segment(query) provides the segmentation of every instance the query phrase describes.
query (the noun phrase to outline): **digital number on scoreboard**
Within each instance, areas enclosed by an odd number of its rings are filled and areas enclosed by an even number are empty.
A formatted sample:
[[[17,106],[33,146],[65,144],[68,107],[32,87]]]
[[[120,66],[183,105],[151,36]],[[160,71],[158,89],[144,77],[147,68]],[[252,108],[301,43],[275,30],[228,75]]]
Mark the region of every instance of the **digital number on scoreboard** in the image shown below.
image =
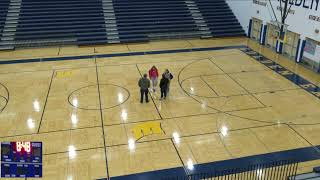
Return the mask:
[[[19,178],[19,177],[23,178],[28,177],[42,177],[42,142],[1,142],[1,177],[15,177]]]

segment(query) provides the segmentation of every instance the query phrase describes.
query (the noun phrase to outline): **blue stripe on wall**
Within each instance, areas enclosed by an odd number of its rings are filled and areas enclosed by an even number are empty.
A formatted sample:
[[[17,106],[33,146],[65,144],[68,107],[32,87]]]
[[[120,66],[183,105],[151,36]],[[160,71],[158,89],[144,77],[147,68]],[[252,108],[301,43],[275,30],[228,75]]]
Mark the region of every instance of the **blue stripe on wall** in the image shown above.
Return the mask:
[[[267,30],[268,26],[266,25],[265,25],[264,26],[263,36],[262,43],[260,44],[265,45],[266,40]]]
[[[282,54],[283,46],[283,42],[280,42],[279,45],[279,53]]]
[[[252,19],[250,19],[249,24],[248,31],[248,35],[247,35],[250,39],[251,37],[252,23]]]
[[[263,35],[264,31],[263,33],[264,28],[262,27],[264,27],[262,23],[260,30],[259,41],[261,45],[262,43]]]
[[[300,58],[298,56],[300,49],[301,38],[300,40],[299,38],[297,45],[296,53],[295,58],[296,62],[300,62]]]
[[[300,55],[299,59],[300,57],[299,62],[302,60],[303,55],[306,42],[306,40],[303,40],[302,43],[300,51]]]
[[[283,42],[282,42],[278,40],[277,39],[276,47],[276,51],[278,54],[282,54],[283,44]]]

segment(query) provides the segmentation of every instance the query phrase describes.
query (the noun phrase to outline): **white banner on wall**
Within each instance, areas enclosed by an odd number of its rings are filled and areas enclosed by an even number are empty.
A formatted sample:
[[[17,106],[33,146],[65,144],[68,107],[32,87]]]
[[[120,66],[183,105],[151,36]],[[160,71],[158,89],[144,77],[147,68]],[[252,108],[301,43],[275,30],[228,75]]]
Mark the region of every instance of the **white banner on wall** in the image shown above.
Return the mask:
[[[314,48],[312,48],[311,52],[310,49],[305,49],[303,56],[307,58],[316,62],[320,63],[320,47],[319,45],[315,45]]]

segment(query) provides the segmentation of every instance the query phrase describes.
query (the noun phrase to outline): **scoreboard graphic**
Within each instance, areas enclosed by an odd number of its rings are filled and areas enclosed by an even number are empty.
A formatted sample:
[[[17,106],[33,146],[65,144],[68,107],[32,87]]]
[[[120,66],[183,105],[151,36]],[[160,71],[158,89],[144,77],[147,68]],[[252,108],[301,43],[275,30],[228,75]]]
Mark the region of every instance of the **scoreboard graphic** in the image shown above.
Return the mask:
[[[42,142],[1,142],[1,177],[14,177],[18,178],[35,177],[42,177]]]

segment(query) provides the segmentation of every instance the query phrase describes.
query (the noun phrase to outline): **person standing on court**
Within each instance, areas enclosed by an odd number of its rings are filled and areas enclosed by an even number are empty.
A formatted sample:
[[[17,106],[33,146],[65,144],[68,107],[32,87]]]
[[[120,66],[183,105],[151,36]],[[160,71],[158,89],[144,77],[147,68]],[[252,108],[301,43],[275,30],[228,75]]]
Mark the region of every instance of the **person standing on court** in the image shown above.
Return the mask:
[[[165,99],[166,99],[167,94],[167,90],[169,82],[169,81],[165,76],[163,73],[162,78],[160,81],[161,96],[160,100]]]
[[[166,92],[168,95],[170,87],[170,83],[173,78],[173,76],[169,71],[167,68],[163,74],[165,77],[166,78],[168,79],[167,91]]]
[[[158,75],[158,70],[155,66],[151,66],[153,67],[149,70],[149,78],[151,79],[153,91],[155,92],[155,88],[156,88],[158,82],[158,78],[159,74]]]
[[[150,88],[150,81],[147,77],[147,74],[144,74],[143,77],[141,77],[138,83],[139,88],[140,86],[140,91],[141,95],[140,102],[143,103],[143,99],[145,95],[146,103],[148,103],[149,102],[148,97],[148,88]]]

